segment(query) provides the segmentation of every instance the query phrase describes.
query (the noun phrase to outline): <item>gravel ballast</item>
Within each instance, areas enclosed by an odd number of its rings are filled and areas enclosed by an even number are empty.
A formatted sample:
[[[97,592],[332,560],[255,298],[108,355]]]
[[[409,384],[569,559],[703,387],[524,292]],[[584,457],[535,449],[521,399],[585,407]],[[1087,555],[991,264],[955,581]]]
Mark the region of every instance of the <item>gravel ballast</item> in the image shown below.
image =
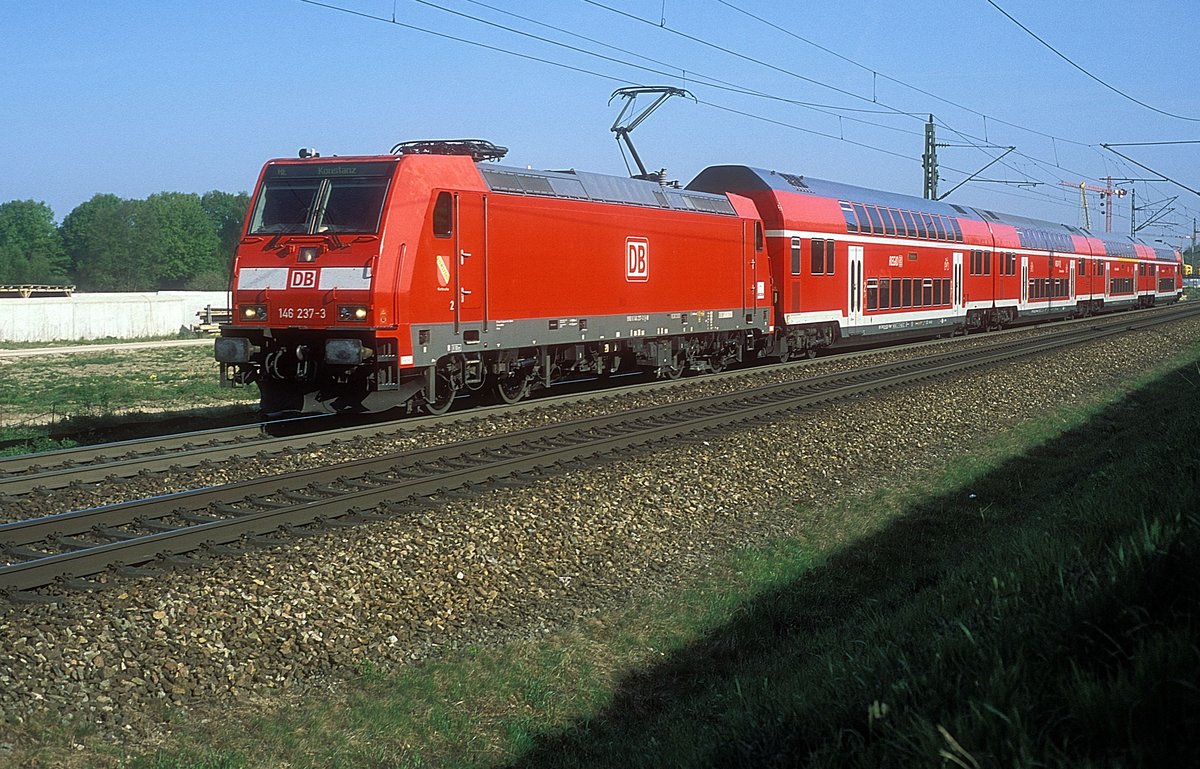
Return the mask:
[[[338,531],[152,579],[124,579],[116,590],[72,596],[55,605],[0,605],[0,722],[15,727],[32,718],[91,724],[100,734],[136,747],[157,744],[170,729],[161,722],[164,706],[202,716],[221,713],[230,701],[242,704],[350,675],[364,662],[386,667],[436,654],[439,648],[538,634],[648,590],[666,590],[722,552],[802,531],[805,516],[821,515],[832,502],[920,474],[1014,426],[1069,404],[1090,403],[1159,362],[1192,347],[1200,336],[1200,320],[1187,320],[958,379],[852,402],[558,474],[524,488],[494,490],[478,498],[434,503],[411,518]],[[333,449],[319,457],[274,459],[270,465],[226,468],[209,482],[226,481],[401,448],[392,440]],[[60,510],[108,501],[102,490],[65,490],[51,504]],[[517,426],[525,415],[459,425],[453,439]],[[571,405],[531,419],[569,419],[589,407]],[[410,445],[452,438],[427,433],[407,439]],[[0,753],[26,748],[0,736]],[[695,393],[728,384],[697,382]],[[766,369],[754,376],[788,375]],[[831,359],[820,366],[851,366]]]

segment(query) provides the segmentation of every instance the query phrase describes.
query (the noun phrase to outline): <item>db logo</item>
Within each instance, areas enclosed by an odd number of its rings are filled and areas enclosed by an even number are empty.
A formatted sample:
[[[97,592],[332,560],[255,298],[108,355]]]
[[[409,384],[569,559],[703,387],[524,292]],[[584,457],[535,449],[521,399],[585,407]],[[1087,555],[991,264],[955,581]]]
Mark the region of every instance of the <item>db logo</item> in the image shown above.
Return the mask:
[[[625,262],[627,282],[644,282],[648,281],[649,268],[648,263],[648,242],[647,238],[628,237],[625,244],[626,256]]]
[[[290,288],[315,288],[317,285],[317,270],[303,269],[295,269],[290,272],[289,285]]]

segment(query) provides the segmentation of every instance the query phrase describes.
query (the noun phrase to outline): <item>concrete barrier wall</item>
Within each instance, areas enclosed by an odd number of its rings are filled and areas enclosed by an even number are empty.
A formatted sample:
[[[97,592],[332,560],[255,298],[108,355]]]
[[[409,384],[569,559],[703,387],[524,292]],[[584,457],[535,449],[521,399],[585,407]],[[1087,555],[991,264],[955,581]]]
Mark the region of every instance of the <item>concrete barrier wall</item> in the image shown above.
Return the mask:
[[[229,307],[228,292],[182,292],[109,293],[77,293],[69,297],[0,298],[0,341],[38,342],[60,340],[78,340],[111,337],[125,339],[171,335],[195,325],[198,320],[196,314],[206,306]]]

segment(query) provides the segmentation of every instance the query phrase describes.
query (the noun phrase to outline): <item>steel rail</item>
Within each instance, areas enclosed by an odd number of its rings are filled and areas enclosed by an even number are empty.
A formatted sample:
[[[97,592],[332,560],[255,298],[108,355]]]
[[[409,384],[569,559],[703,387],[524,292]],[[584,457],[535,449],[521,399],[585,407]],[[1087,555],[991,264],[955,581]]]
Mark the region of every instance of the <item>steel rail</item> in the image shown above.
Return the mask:
[[[353,521],[386,517],[372,509],[399,512],[418,509],[432,499],[485,485],[489,487],[543,474],[548,467],[562,466],[778,416],[786,412],[956,374],[1169,321],[1157,315],[1102,329],[1081,329],[1036,340],[1020,340],[785,383],[545,427],[285,475],[0,525],[0,544],[13,561],[0,568],[0,592],[19,599],[32,597],[29,591],[110,571],[138,573],[140,565],[166,563],[199,550],[249,544],[275,533],[347,519]],[[124,525],[156,530],[146,534],[121,529]],[[182,526],[163,523],[173,517],[186,521]],[[112,539],[95,543],[79,537]],[[54,546],[66,552],[44,552]]]
[[[214,429],[160,437],[81,447],[0,459],[0,501],[32,492],[108,482],[141,474],[176,470],[221,463],[255,454],[279,453],[287,450],[310,451],[317,447],[368,437],[418,430],[431,423],[444,424],[448,421],[473,420],[491,413],[491,409],[476,409],[440,418],[428,417],[350,428],[345,427],[297,435],[273,436],[265,431],[285,425],[287,430],[305,422],[318,425],[331,414],[273,423]],[[580,399],[577,394],[530,401],[516,406],[515,410],[534,410],[567,399]],[[583,395],[582,399],[619,397],[621,393],[647,386],[643,383],[627,388],[608,389]],[[706,378],[709,382],[752,375],[761,369],[739,369]],[[1173,316],[1197,312],[1185,303],[1152,312]],[[1130,319],[1130,315],[1104,315],[1091,321],[1120,325]],[[658,382],[654,386],[668,388],[688,385],[696,379],[677,382]],[[511,413],[514,407],[502,407]]]
[[[547,433],[608,429],[614,418],[612,414],[579,419],[551,427],[536,427],[503,435],[457,442],[378,457],[350,461],[322,468],[301,470],[265,479],[256,479],[37,518],[0,524],[0,543],[23,545],[46,538],[43,528],[54,521],[54,534],[73,536],[136,517],[161,516],[164,506],[186,504],[195,509],[222,502],[239,493],[245,496],[269,494],[279,489],[295,489],[308,485],[332,483],[349,473],[362,475],[391,469],[398,461],[409,467],[439,461],[449,453],[462,455],[474,452],[502,451],[521,441],[542,439]],[[953,350],[922,358],[881,364],[799,380],[763,385],[737,392],[738,401],[748,402],[756,399],[790,397],[796,392],[819,393],[861,380],[890,376],[896,372],[927,368],[970,357],[974,353],[969,350]],[[686,408],[731,407],[731,394],[720,394],[622,412],[619,416],[628,419],[658,419]],[[1031,349],[1026,340],[997,340],[990,350]],[[1066,340],[1094,337],[1094,330],[1076,328]]]

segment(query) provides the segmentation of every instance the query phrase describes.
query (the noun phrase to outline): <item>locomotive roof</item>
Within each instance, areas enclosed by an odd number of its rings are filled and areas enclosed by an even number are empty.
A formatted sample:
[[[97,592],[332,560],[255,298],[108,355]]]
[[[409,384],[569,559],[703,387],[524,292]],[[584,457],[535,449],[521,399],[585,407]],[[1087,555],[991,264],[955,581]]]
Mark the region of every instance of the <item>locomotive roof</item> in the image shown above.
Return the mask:
[[[492,191],[558,198],[596,201],[735,216],[734,207],[724,194],[713,194],[665,186],[657,182],[573,170],[559,171],[539,171],[505,166],[477,164],[478,169]]]
[[[955,204],[873,189],[827,180],[748,166],[725,165],[706,168],[687,185],[688,189],[709,191],[724,190],[733,192],[763,190],[771,190],[797,194],[808,194],[845,201],[1009,225],[1023,234],[1045,233],[1058,238],[1071,235],[1094,238],[1102,241],[1109,256],[1134,256],[1134,244],[1154,249],[1157,259],[1175,261],[1174,251],[1155,247],[1139,239],[1111,233],[1096,233],[1084,228]]]

